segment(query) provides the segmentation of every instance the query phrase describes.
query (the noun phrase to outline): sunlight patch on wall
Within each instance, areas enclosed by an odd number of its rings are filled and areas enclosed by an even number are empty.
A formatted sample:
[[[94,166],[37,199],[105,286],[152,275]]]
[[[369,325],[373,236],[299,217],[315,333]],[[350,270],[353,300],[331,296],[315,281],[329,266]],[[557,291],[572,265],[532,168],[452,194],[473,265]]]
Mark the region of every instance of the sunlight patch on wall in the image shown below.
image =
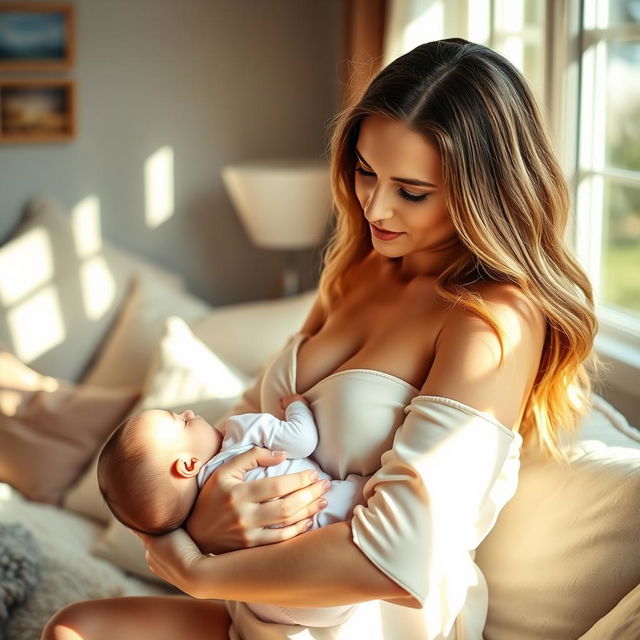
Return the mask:
[[[76,204],[73,208],[71,214],[71,222],[75,246],[78,256],[82,258],[91,257],[100,251],[102,247],[102,241],[100,217],[100,202],[97,196],[92,195],[85,198]]]
[[[53,275],[53,259],[50,239],[46,231],[42,228],[36,227],[4,246],[0,252],[0,300],[5,307],[16,303],[50,280]]]
[[[115,298],[116,292],[115,281],[103,255],[98,255],[84,262],[80,267],[80,278],[82,290],[84,310],[89,320],[97,320],[105,314],[111,307]]]
[[[25,363],[29,363],[41,355],[64,341],[66,337],[59,300],[58,296],[53,285],[48,285],[36,294],[7,312],[7,321],[13,340],[16,355]]]
[[[145,221],[149,228],[157,228],[172,216],[175,210],[174,191],[174,152],[171,147],[166,146],[159,149],[146,159],[145,164]]]

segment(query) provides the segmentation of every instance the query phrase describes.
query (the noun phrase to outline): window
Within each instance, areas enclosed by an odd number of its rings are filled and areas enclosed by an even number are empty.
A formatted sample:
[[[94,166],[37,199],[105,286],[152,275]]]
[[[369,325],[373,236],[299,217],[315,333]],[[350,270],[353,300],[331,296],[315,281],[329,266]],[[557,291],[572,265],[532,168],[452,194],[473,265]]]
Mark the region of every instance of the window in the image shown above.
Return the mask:
[[[576,252],[590,275],[600,306],[600,317],[605,324],[640,339],[640,2],[636,0],[583,0],[580,34],[580,77],[577,194],[576,201]]]

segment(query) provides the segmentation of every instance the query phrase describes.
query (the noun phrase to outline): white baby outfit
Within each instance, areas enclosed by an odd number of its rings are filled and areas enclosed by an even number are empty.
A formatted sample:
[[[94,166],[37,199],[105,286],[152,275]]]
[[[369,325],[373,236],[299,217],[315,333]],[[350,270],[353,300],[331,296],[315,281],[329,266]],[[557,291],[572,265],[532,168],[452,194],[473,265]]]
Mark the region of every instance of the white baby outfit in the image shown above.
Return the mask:
[[[311,529],[349,519],[355,505],[363,502],[363,489],[368,478],[355,474],[350,474],[343,480],[334,480],[320,468],[318,464],[308,458],[318,445],[318,434],[312,412],[302,401],[295,401],[286,408],[286,422],[266,413],[251,413],[230,416],[218,427],[224,435],[220,451],[201,468],[197,476],[199,489],[218,467],[232,458],[256,446],[264,447],[274,451],[287,451],[287,459],[280,464],[268,467],[257,467],[245,473],[244,480],[248,481],[308,470],[316,470],[320,479],[331,480],[331,486],[324,496],[327,500],[327,507],[313,516]],[[344,622],[355,606],[304,608],[293,608],[264,604],[249,604],[250,609],[262,620],[290,625],[300,625],[318,627],[334,626]]]
[[[362,602],[343,624],[308,631],[300,626],[262,622],[243,602],[226,602],[232,621],[228,636],[233,640],[481,640],[487,613],[488,599],[486,580],[474,562],[475,550],[491,529],[502,507],[515,494],[522,437],[487,414],[449,398],[419,395],[419,390],[403,380],[386,373],[368,369],[339,370],[320,381],[304,394],[313,409],[320,440],[312,457],[334,478],[345,479],[349,474],[372,475],[364,489],[365,504],[356,506],[351,521],[353,542],[372,563],[414,597],[421,608],[410,608],[379,601]],[[279,397],[297,392],[297,352],[306,335],[296,334],[273,359],[233,412],[277,412]]]

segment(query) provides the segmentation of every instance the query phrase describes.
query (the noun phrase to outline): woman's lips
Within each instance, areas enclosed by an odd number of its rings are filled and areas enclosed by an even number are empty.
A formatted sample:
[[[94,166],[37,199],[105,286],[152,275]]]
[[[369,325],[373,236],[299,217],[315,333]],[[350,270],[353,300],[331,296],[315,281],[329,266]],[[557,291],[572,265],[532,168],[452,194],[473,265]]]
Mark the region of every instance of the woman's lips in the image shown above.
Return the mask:
[[[381,229],[370,223],[370,225],[373,235],[377,238],[381,240],[386,241],[392,240],[402,235],[402,232],[394,232],[388,231]]]

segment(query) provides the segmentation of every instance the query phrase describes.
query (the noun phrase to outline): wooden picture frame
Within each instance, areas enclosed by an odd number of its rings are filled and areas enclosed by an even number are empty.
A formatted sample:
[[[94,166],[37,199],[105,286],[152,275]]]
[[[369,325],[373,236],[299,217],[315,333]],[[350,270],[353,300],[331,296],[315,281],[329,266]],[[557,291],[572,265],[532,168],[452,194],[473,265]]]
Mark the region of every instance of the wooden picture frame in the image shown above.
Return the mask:
[[[74,22],[74,6],[67,3],[53,3],[0,2],[0,72],[9,71],[40,72],[69,70],[73,65],[75,53]]]
[[[0,79],[0,143],[56,142],[73,140],[76,132],[76,108],[75,83],[71,80],[10,80]]]

